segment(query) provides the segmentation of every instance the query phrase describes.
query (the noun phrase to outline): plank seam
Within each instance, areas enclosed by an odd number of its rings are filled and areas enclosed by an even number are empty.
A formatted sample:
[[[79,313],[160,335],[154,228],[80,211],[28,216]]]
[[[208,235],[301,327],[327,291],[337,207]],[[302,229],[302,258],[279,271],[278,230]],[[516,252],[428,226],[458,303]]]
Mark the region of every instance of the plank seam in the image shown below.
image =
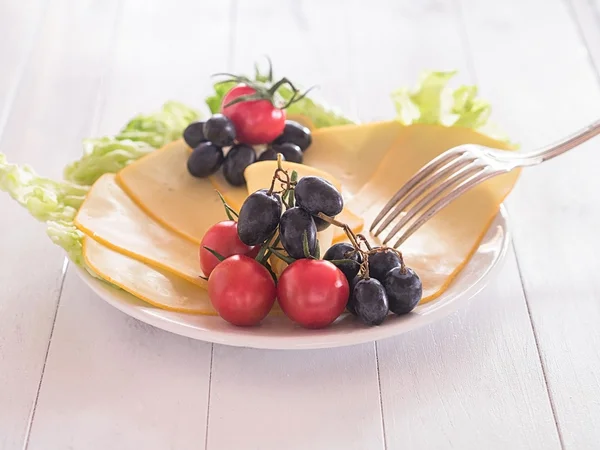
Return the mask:
[[[102,72],[97,88],[97,96],[95,101],[95,105],[90,128],[90,134],[93,135],[98,134],[98,130],[101,118],[103,115],[106,102],[105,87],[107,84],[107,79],[110,79],[111,64],[106,64],[105,68]],[[123,11],[125,0],[120,0],[117,5],[116,10],[116,14],[112,34],[109,39],[107,55],[107,62],[110,62],[111,57],[113,57],[117,47],[117,38],[119,34],[119,29],[123,15]]]
[[[229,15],[230,22],[229,45],[228,51],[229,55],[227,63],[227,70],[230,72],[234,72],[235,51],[236,47],[237,37],[237,28],[238,4],[238,0],[231,0],[230,9],[230,17]]]
[[[461,0],[454,0],[455,10],[456,12],[459,38],[462,44],[462,46],[465,52],[465,57],[468,72],[473,84],[477,84],[477,77],[471,44],[466,25],[466,20],[463,11]]]
[[[13,108],[15,100],[25,73],[25,71],[31,59],[35,45],[41,32],[42,27],[41,25],[46,17],[50,0],[46,0],[37,23],[29,47],[25,50],[25,55],[17,71],[17,75],[13,84],[9,90],[5,107],[0,113],[0,139],[4,132],[5,128]]]
[[[211,348],[209,368],[208,390],[207,395],[207,409],[206,420],[205,443],[205,447],[204,445],[205,450],[209,449],[208,448],[209,428],[210,402],[211,400],[212,375],[213,367],[214,344],[211,344]]]
[[[532,315],[523,276],[515,243],[514,236],[511,244],[513,248],[522,291],[525,300],[525,304],[535,343],[546,390],[555,424],[561,449],[565,449],[563,434],[558,419],[557,410],[549,385],[547,373],[547,368],[541,353],[538,334]]]
[[[378,345],[377,341],[374,342],[375,354],[376,370],[377,374],[378,390],[380,407],[380,411],[382,428],[383,438],[384,450],[388,450],[387,438],[387,434],[385,420],[383,405],[383,400],[381,382],[380,369],[378,349]]]
[[[592,5],[590,5],[590,1],[580,0],[563,0],[571,18],[575,24],[580,38],[586,49],[587,57],[588,61],[591,66],[599,84],[600,84],[600,60],[597,61],[595,57],[596,51],[592,48],[590,40],[596,36],[589,36],[585,26],[580,17],[576,3],[581,4],[581,8],[585,8],[589,16],[594,17],[589,20],[594,22],[599,29],[600,27],[600,12]],[[600,48],[597,53],[600,59]],[[593,34],[595,32],[590,30],[589,33]]]
[[[25,439],[23,445],[23,450],[28,450],[32,428],[38,403],[47,363],[53,337],[54,333],[61,301],[68,267],[68,260],[66,257],[63,264],[63,269],[61,273],[61,280],[58,295],[57,305],[54,314],[48,342],[44,356],[44,360],[31,412],[27,425]]]

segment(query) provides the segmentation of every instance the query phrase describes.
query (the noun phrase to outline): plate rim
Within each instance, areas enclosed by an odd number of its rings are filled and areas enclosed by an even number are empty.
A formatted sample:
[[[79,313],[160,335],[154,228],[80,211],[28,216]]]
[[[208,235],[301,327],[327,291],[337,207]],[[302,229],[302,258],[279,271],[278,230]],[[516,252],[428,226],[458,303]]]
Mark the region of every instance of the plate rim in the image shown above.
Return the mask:
[[[133,308],[121,300],[114,294],[115,288],[88,273],[83,267],[73,264],[75,271],[83,282],[100,298],[126,315],[154,327],[182,336],[201,341],[237,347],[279,350],[301,350],[335,348],[362,344],[391,338],[430,324],[454,313],[468,305],[474,297],[486,287],[505,261],[512,238],[509,213],[503,203],[494,218],[494,222],[500,217],[503,222],[503,238],[497,255],[478,280],[450,301],[429,314],[419,315],[409,315],[395,318],[394,323],[388,326],[363,328],[339,335],[326,335],[322,338],[311,341],[312,333],[305,336],[291,336],[287,338],[263,336],[253,336],[249,334],[237,334],[222,330],[213,330],[201,329],[172,320],[166,317],[148,313],[146,309],[159,309],[149,305],[142,308]],[[119,294],[136,297],[121,290]],[[471,257],[465,266],[465,269],[472,262]],[[430,304],[434,304],[440,299],[435,299]],[[308,330],[316,333],[320,330]]]

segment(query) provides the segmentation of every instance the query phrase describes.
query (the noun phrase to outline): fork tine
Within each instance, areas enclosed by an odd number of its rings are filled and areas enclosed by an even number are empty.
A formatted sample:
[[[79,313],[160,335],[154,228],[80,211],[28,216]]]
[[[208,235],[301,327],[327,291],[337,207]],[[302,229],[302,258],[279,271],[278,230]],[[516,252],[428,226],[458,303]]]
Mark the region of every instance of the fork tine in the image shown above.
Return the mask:
[[[437,199],[448,189],[462,182],[468,178],[482,172],[486,167],[481,161],[475,161],[457,172],[440,184],[434,189],[408,210],[383,241],[384,245],[388,243],[413,217]]]
[[[391,213],[384,220],[373,234],[377,236],[410,204],[438,181],[444,179],[447,175],[458,171],[474,161],[475,157],[466,153],[453,160],[445,166],[440,171],[434,171],[431,175],[415,185],[413,190],[408,192],[406,196],[400,200]]]
[[[490,168],[486,168],[485,170],[464,181],[444,197],[439,200],[428,209],[402,234],[393,247],[397,248],[403,243],[433,216],[448,205],[457,198],[467,191],[479,184],[504,172],[500,170],[493,170]]]
[[[432,160],[424,166],[410,179],[402,187],[387,203],[376,217],[373,222],[369,230],[372,231],[375,227],[399,200],[401,198],[418,183],[432,172],[438,167],[449,162],[465,153],[466,150],[458,150],[450,149]]]

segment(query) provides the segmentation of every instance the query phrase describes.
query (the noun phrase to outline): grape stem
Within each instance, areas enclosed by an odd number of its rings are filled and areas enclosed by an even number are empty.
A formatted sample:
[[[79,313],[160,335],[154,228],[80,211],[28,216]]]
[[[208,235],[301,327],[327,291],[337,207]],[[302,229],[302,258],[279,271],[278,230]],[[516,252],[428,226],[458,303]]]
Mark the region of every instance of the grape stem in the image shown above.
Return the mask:
[[[277,168],[274,173],[270,187],[268,191],[268,195],[272,195],[274,193],[282,194],[291,189],[294,184],[291,179],[287,171],[283,169],[282,162],[282,157],[281,153],[277,153]],[[279,180],[282,184],[281,186],[282,190],[278,191],[275,191],[275,183]],[[282,174],[284,178],[281,177]]]
[[[363,278],[369,278],[369,269],[368,262],[369,256],[380,252],[391,251],[398,255],[401,266],[401,273],[406,274],[406,268],[402,253],[396,249],[384,247],[373,248],[364,235],[354,233],[350,226],[331,217],[321,212],[316,215],[327,223],[343,229],[355,251],[361,255],[362,259],[359,275]],[[289,192],[294,191],[296,174],[294,172],[291,177],[283,167],[282,162],[282,156],[279,152],[277,155],[277,168],[274,173],[270,188],[269,187],[268,195],[275,193],[282,194],[282,201],[288,209],[290,207],[286,201],[286,196]],[[282,183],[282,191],[275,191],[275,185],[278,180]],[[360,244],[364,244],[366,250],[362,249]],[[270,246],[271,251],[275,250]]]
[[[401,266],[401,271],[404,275],[406,272],[406,267],[402,253],[396,249],[385,247],[381,247],[373,249],[365,236],[361,234],[354,234],[350,226],[320,212],[317,216],[323,220],[333,225],[343,229],[353,247],[362,257],[363,261],[360,268],[359,275],[363,278],[368,278],[369,276],[368,257],[374,254],[387,251],[393,251],[399,258]],[[367,249],[366,251],[361,248],[361,244],[362,242]]]

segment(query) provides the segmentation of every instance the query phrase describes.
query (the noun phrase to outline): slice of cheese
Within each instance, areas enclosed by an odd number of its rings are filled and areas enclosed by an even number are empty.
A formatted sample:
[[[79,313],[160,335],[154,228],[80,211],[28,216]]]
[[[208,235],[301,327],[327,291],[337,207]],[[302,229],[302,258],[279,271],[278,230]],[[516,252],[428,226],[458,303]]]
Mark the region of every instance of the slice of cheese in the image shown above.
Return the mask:
[[[83,241],[83,255],[87,265],[104,280],[118,287],[153,306],[166,310],[191,314],[218,315],[212,306],[206,290],[177,276],[149,265],[110,249],[86,236]]]
[[[105,174],[93,185],[75,219],[76,226],[88,236],[114,250],[157,268],[177,275],[201,287],[206,287],[206,282],[199,267],[198,246],[194,243],[169,230],[153,220],[127,196],[115,181],[115,175]]]
[[[233,186],[227,182],[223,175],[221,169],[218,172],[208,177],[213,187],[213,189],[219,191],[226,201],[234,210],[239,211],[248,194],[246,186]]]
[[[311,118],[307,116],[300,114],[288,114],[286,119],[291,120],[297,122],[306,127],[313,132],[316,128]]]
[[[199,244],[208,228],[214,224],[227,218],[222,204],[216,191],[220,192],[232,208],[238,211],[248,195],[247,187],[234,187],[228,183],[220,172],[206,179],[199,179],[191,176],[187,170],[187,161],[190,150],[182,140],[178,140],[144,157],[123,169],[116,176],[117,183],[148,216],[187,239]],[[350,226],[356,232],[361,232],[363,225],[363,219],[346,208],[337,218]],[[336,229],[334,238],[335,242],[344,238],[344,233]],[[300,166],[302,172],[306,166]]]
[[[339,180],[344,187],[344,194],[347,198],[355,193],[372,178],[382,159],[406,127],[396,121],[379,122],[356,125],[345,125],[315,130],[312,134],[313,140],[311,145],[304,154],[304,164],[326,171]]]
[[[187,160],[190,152],[183,140],[178,140],[144,157],[120,171],[117,175],[117,182],[121,187],[145,213],[161,224],[178,233],[199,245],[207,229],[216,223],[227,219],[223,206],[214,187],[209,180],[192,177],[187,170]]]
[[[501,203],[515,185],[519,172],[515,171],[492,179],[464,194],[433,217],[404,243],[400,249],[404,254],[407,264],[418,273],[423,283],[423,302],[433,299],[441,294],[464,266],[477,248],[498,211]],[[349,206],[365,219],[365,230],[369,228],[374,218],[385,204],[402,185],[425,164],[449,148],[466,143],[479,144],[509,150],[507,145],[465,128],[422,125],[413,125],[404,129],[398,140],[383,158],[371,179],[352,199]],[[375,245],[380,245],[379,240],[365,231]],[[386,237],[391,226],[380,235]]]
[[[364,221],[362,217],[357,215],[353,212],[346,206],[345,206],[341,213],[335,218],[343,223],[347,224],[355,234],[361,233],[364,227]],[[334,231],[333,240],[334,243],[341,242],[345,240],[346,236],[345,232],[341,229],[336,227]]]

